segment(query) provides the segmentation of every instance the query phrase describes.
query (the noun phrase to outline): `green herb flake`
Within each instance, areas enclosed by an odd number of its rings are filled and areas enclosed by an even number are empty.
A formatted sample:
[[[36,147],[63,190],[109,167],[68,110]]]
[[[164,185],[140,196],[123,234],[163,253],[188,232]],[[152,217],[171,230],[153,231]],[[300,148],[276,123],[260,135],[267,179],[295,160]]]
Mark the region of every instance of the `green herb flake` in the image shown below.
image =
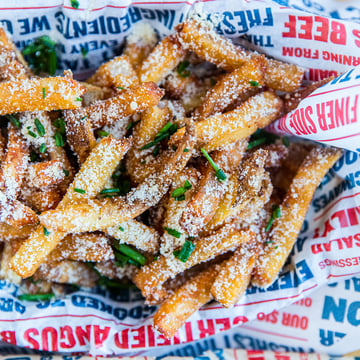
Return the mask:
[[[136,126],[136,123],[137,125],[140,121],[141,120],[136,120],[138,121],[131,122],[126,126],[126,130],[129,130]]]
[[[78,97],[76,97],[76,101],[82,102],[82,98]]]
[[[46,73],[51,75],[55,74],[57,66],[56,43],[47,36],[42,36],[35,39],[25,47],[22,53],[27,61],[31,69],[37,74]],[[43,92],[43,97],[45,97],[44,94]]]
[[[45,153],[47,149],[46,144],[44,143],[42,143],[39,148],[39,152],[41,153]]]
[[[115,193],[120,192],[120,189],[118,188],[106,188],[108,189],[104,189],[100,191],[100,194],[104,194]]]
[[[125,88],[121,86],[118,86],[117,89],[124,90]]]
[[[98,130],[97,133],[98,136],[101,137],[106,137],[111,133],[102,130]]]
[[[54,128],[55,126],[61,134],[64,135],[65,135],[66,131],[65,125],[66,126],[64,119],[65,118],[59,118],[53,121]]]
[[[264,136],[264,138],[260,138],[255,140],[251,142],[250,141],[247,147],[247,150],[249,150],[253,148],[258,146],[267,142],[267,140]]]
[[[69,174],[70,174],[68,170],[64,169],[63,170],[63,174],[64,172],[65,176],[69,176]]]
[[[77,188],[74,188],[74,191],[81,194],[85,194],[87,192],[85,190]]]
[[[44,100],[45,98],[45,88],[42,88],[42,96]]]
[[[48,301],[55,297],[55,294],[53,293],[48,293],[46,294],[23,294],[18,296],[18,299],[22,301]]]
[[[56,146],[61,147],[63,147],[65,143],[64,140],[63,135],[58,131],[56,131],[54,137]]]
[[[190,65],[189,61],[185,60],[178,65],[177,71],[178,75],[184,78],[185,78],[189,77],[191,73],[189,72],[191,71],[187,70],[188,66]]]
[[[79,7],[79,2],[76,0],[70,0],[71,7],[75,9],[78,9]]]
[[[119,226],[119,230],[121,231],[125,231],[123,227],[121,226]]]
[[[174,123],[168,122],[156,135],[153,141],[150,142],[139,149],[139,151],[151,148],[152,147],[157,145],[163,140],[170,137],[170,136],[176,132],[178,128],[176,123]]]
[[[28,129],[28,133],[31,137],[36,138],[37,138],[37,136],[34,132],[30,130],[31,128],[31,126],[28,126],[27,129]]]
[[[30,153],[30,161],[32,162],[36,162],[38,160],[38,156],[36,152],[32,151]]]
[[[147,258],[139,252],[133,248],[128,245],[124,244],[116,244],[115,247],[116,249],[131,259],[135,261],[141,265],[145,265]]]
[[[44,225],[43,227],[43,231],[45,236],[48,236],[50,233]]]
[[[194,243],[188,240],[186,240],[184,244],[180,250],[175,250],[173,253],[174,256],[180,260],[180,261],[185,262],[187,261],[194,250],[196,246]]]
[[[282,140],[283,145],[286,145],[284,146],[289,147],[290,143],[289,139],[287,138],[289,137],[283,137]]]
[[[273,205],[272,208],[272,213],[268,223],[265,229],[265,230],[267,233],[270,229],[272,225],[274,220],[281,217],[281,211],[279,206],[277,205]]]
[[[176,189],[172,191],[171,197],[172,197],[177,201],[181,201],[185,200],[185,194],[187,190],[191,189],[192,185],[191,184],[187,179],[184,183],[184,186],[177,188]]]
[[[182,234],[182,233],[174,229],[166,227],[164,227],[164,229],[168,234],[177,238],[180,238]]]
[[[84,59],[86,57],[89,51],[90,50],[83,48],[85,47],[81,47],[81,53]]]
[[[45,135],[45,129],[44,127],[38,118],[35,118],[34,124],[35,124],[37,131],[39,136],[42,137]]]
[[[227,178],[225,174],[222,169],[219,168],[215,163],[207,152],[204,148],[201,148],[201,152],[203,153],[205,157],[208,161],[215,171],[215,176],[219,182],[222,182],[226,180]]]
[[[19,120],[12,114],[8,114],[7,116],[6,114],[6,117],[11,123],[12,124],[16,127],[19,128],[21,127],[21,124]]]
[[[185,152],[189,152],[189,149],[186,148],[182,151]]]
[[[251,80],[250,79],[249,84],[254,87],[258,87],[261,85],[256,81]]]

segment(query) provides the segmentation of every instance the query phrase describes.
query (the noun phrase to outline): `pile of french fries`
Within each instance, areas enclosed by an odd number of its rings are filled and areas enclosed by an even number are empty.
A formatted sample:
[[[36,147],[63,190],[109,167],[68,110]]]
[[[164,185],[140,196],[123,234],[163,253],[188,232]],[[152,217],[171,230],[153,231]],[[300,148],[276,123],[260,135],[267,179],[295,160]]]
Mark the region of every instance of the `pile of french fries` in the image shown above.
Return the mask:
[[[154,318],[154,327],[170,339],[192,313],[213,299],[227,307],[233,306],[241,297],[250,283],[266,288],[275,280],[295,242],[314,192],[325,174],[341,154],[341,150],[320,147],[314,144],[293,143],[259,130],[294,108],[301,99],[324,82],[302,88],[303,69],[243,49],[217,34],[208,23],[195,19],[189,19],[175,28],[175,32],[158,42],[155,31],[146,24],[129,36],[122,55],[100,66],[94,75],[83,83],[73,80],[70,70],[60,77],[36,77],[4,31],[0,32],[1,63],[0,112],[3,116],[0,140],[1,171],[0,182],[0,229],[3,248],[0,273],[2,277],[23,285],[27,292],[21,298],[31,300],[47,299],[63,289],[60,284],[72,284],[88,287],[98,284],[113,287],[125,278],[135,283],[149,304],[160,304]]]

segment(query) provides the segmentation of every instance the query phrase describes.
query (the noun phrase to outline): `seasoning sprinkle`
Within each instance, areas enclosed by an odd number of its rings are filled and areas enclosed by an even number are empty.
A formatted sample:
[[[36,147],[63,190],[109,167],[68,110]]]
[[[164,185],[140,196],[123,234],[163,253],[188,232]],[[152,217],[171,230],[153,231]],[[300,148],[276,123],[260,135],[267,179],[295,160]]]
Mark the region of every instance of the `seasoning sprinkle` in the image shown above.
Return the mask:
[[[74,191],[81,194],[85,194],[87,192],[85,190],[77,188],[74,188]]]
[[[219,168],[215,163],[207,152],[204,148],[201,148],[201,152],[203,153],[205,157],[209,162],[215,171],[215,176],[219,182],[225,181],[227,178],[225,174],[222,169]]]
[[[5,116],[15,127],[19,128],[21,127],[21,123],[20,122],[14,115],[10,114],[9,114]]]
[[[185,262],[187,261],[194,250],[196,246],[194,243],[188,240],[186,240],[184,244],[180,250],[175,250],[173,253],[174,256],[180,260],[180,261]]]
[[[164,227],[164,229],[168,234],[173,236],[177,238],[180,238],[181,236],[181,232],[178,231],[174,229],[166,227]]]
[[[39,136],[41,137],[45,135],[45,129],[44,127],[38,118],[35,118],[34,124],[35,124],[37,131]]]

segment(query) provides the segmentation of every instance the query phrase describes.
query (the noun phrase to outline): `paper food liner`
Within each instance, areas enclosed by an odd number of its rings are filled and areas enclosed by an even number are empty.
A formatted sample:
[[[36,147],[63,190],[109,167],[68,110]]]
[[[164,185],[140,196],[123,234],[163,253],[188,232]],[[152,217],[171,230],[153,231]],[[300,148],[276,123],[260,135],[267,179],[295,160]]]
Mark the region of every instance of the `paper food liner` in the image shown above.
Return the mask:
[[[17,299],[18,287],[4,281],[0,281],[0,340],[34,349],[67,352],[81,352],[93,355],[129,354],[135,355],[147,350],[184,344],[232,329],[307,297],[315,290],[331,282],[349,278],[360,272],[360,133],[360,26],[352,19],[356,14],[355,2],[322,2],[298,1],[224,1],[214,0],[196,4],[196,9],[220,20],[217,31],[235,41],[279,59],[306,67],[306,79],[312,81],[331,75],[340,76],[316,91],[303,101],[297,109],[276,122],[270,127],[271,131],[293,135],[348,149],[325,177],[316,192],[297,242],[279,278],[267,290],[251,287],[235,307],[227,310],[216,303],[209,304],[193,315],[172,339],[168,340],[152,330],[152,317],[157,307],[145,305],[139,291],[128,288],[113,294],[103,290],[79,291],[64,298],[38,303],[22,302]],[[74,9],[69,2],[49,1],[44,5],[41,1],[29,0],[13,3],[1,1],[1,23],[10,34],[17,46],[21,48],[36,37],[46,34],[61,44],[61,68],[72,68],[79,78],[86,78],[102,62],[118,54],[123,40],[134,24],[140,21],[150,22],[161,36],[171,33],[174,26],[183,20],[194,7],[192,1],[144,1],[131,3],[126,1],[79,1],[79,9]],[[329,300],[326,328],[318,329],[318,334],[329,334],[337,343],[350,337],[347,333],[359,325],[360,302],[347,300],[346,294],[338,293]],[[305,308],[308,319],[318,317],[316,305]],[[343,349],[343,353],[356,350],[359,345],[355,339]],[[312,348],[324,351],[320,335]],[[330,342],[326,352],[332,353]],[[333,19],[321,15],[333,16]]]

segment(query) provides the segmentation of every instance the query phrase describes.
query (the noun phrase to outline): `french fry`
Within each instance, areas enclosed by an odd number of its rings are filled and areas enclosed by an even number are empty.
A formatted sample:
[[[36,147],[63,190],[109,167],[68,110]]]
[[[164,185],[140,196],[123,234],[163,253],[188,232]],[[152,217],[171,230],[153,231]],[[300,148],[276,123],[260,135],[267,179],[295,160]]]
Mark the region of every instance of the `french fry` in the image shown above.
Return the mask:
[[[31,164],[27,169],[26,180],[27,178],[27,186],[44,190],[50,187],[56,186],[64,180],[65,176],[63,169],[63,165],[60,160],[51,160],[49,161],[35,163]]]
[[[64,208],[67,204],[96,196],[101,190],[106,182],[113,172],[126,151],[129,149],[131,143],[129,139],[117,140],[109,136],[102,139],[98,145],[94,148],[76,176],[73,182],[68,189],[63,199],[59,205],[60,208]],[[58,232],[52,231],[47,235],[48,230],[43,225],[39,225],[38,227],[24,243],[12,259],[9,266],[19,275],[24,278],[31,276],[48,255],[56,246],[66,234],[66,232]]]
[[[125,55],[116,57],[100,66],[92,77],[87,80],[90,84],[100,87],[115,87],[130,88],[138,85],[139,81],[137,75],[130,62],[129,58]]]
[[[26,170],[29,159],[29,151],[28,146],[25,140],[21,135],[20,131],[13,125],[9,122],[8,131],[8,141],[5,159],[4,160],[1,165],[0,187],[5,193],[9,200],[15,200],[19,194]]]
[[[228,71],[232,71],[238,68],[252,59],[258,57],[258,54],[249,52],[235,45],[229,40],[222,37],[205,25],[200,23],[195,20],[187,20],[176,27],[179,40],[184,48],[188,50],[193,51],[199,56],[223,68]],[[304,74],[304,70],[296,65],[288,64],[274,60],[266,59],[265,85],[276,90],[287,91],[294,91],[300,86]]]
[[[0,83],[0,115],[11,114],[18,112],[43,110],[47,111],[63,109],[75,109],[81,105],[80,97],[84,91],[79,83],[71,79],[63,77],[53,77],[49,78],[36,78],[20,80],[10,81]]]
[[[79,164],[83,164],[86,159],[89,155],[91,151],[96,145],[96,140],[90,121],[86,115],[80,119],[79,119],[74,116],[72,111],[64,111],[64,117],[66,125],[66,134],[68,143],[73,152],[77,155],[77,157]]]
[[[240,244],[249,240],[247,233],[241,230],[237,230],[232,224],[228,224],[216,232],[204,238],[202,238],[196,242],[196,246],[186,262],[182,262],[175,257],[169,258],[162,256],[148,265],[143,266],[133,280],[137,286],[141,291],[143,296],[149,296],[156,288],[161,286],[167,279],[172,278],[177,274],[186,270],[197,264],[214,258],[218,255],[225,253],[226,251],[233,250],[239,246]]]
[[[220,227],[227,221],[234,218],[238,222],[244,225],[250,225],[253,220],[259,213],[259,212],[270,199],[273,189],[269,174],[265,172],[261,187],[259,193],[248,201],[239,202],[235,205],[237,199],[238,187],[238,181],[235,177],[235,175],[229,180],[233,182],[233,184],[229,183],[229,191],[223,197],[213,218],[208,223],[201,232],[201,237]]]
[[[141,66],[137,69],[138,75],[140,82],[144,83],[149,82],[153,82],[158,83],[165,78],[168,73],[176,67],[185,57],[187,52],[183,48],[179,42],[176,35],[169,35],[162,40],[153,50],[146,59],[142,62]]]
[[[168,200],[165,205],[165,212],[163,217],[162,228],[170,228],[178,231],[181,235],[177,238],[165,232],[163,234],[161,238],[161,244],[160,253],[164,255],[170,255],[177,248],[182,246],[185,242],[188,235],[180,226],[179,221],[190,200],[196,191],[199,178],[199,172],[194,168],[190,167],[186,167],[183,171],[176,176],[170,189],[170,195]],[[179,189],[185,192],[180,195],[184,197],[182,198],[178,196],[174,196]],[[185,187],[186,181],[187,183],[187,187]]]
[[[139,249],[147,252],[151,254],[156,254],[159,249],[159,239],[160,237],[156,230],[140,222],[133,219],[131,219],[118,225],[104,230],[105,233],[120,241],[118,243],[124,243],[132,245]]]
[[[67,207],[49,211],[42,214],[41,220],[45,225],[60,231],[74,232],[102,230],[133,218],[141,214],[146,210],[157,203],[168,190],[174,176],[184,168],[191,156],[195,141],[194,127],[189,125],[188,130],[177,149],[174,155],[162,166],[158,172],[152,174],[139,185],[124,197],[118,197],[106,198],[102,200],[89,200],[67,206]],[[189,150],[184,153],[184,149]]]
[[[104,88],[100,87],[84,82],[80,84],[85,88],[85,92],[82,96],[82,104],[85,108],[86,107],[90,105],[94,102],[98,100],[104,100],[114,95],[114,90],[108,88]]]
[[[137,68],[148,56],[154,48],[157,42],[157,37],[156,33],[154,29],[150,24],[146,23],[141,23],[139,22],[134,25],[131,33],[127,36],[126,41],[125,47],[123,53],[125,55],[128,57],[130,62],[134,68]]]
[[[219,181],[215,175],[215,171],[211,165],[207,162],[204,174],[201,178],[196,192],[184,211],[181,217],[180,222],[181,227],[190,235],[193,236],[197,235],[200,231],[213,216],[215,213],[222,196],[226,190],[227,184]],[[217,166],[229,175],[233,172],[240,162],[247,145],[247,140],[240,140],[224,150],[220,150],[213,153],[212,157]]]
[[[62,198],[62,192],[57,188],[43,189],[45,190],[34,188],[30,188],[26,186],[23,186],[22,191],[19,198],[22,202],[32,209],[33,209],[37,212],[41,212],[56,208],[60,202]]]
[[[0,263],[0,278],[5,279],[15,284],[20,285],[22,279],[15,272],[10,269],[8,265],[10,260],[14,253],[13,250],[12,246],[10,242],[6,242],[3,246]]]
[[[297,108],[302,99],[303,99],[308,96],[318,88],[324,85],[334,79],[333,75],[329,77],[313,83],[302,89],[298,90],[295,91],[289,94],[286,94],[282,97],[284,102],[284,107],[283,111],[285,115],[286,114],[291,111]]]
[[[148,161],[145,167],[141,164],[152,150],[146,151],[139,151],[142,147],[154,139],[159,130],[165,126],[171,119],[171,113],[167,107],[161,108],[157,106],[153,106],[143,111],[141,115],[141,122],[135,126],[133,133],[133,147],[129,151],[126,161],[127,170],[135,183],[140,183],[147,178],[150,174],[154,172],[156,167],[159,162],[159,158],[155,158],[151,161]]]
[[[274,93],[267,91],[250,98],[234,110],[223,114],[218,114],[211,116],[196,123],[197,148],[203,147],[208,152],[219,148],[245,138],[254,133],[258,128],[262,128],[269,124],[277,118],[281,112],[282,102]],[[169,144],[174,146],[183,135],[184,131],[181,127],[171,138]]]
[[[26,225],[19,227],[15,227],[7,224],[3,222],[0,222],[0,238],[5,241],[14,240],[19,240],[27,238],[36,227],[36,225]]]
[[[66,260],[64,259],[88,262],[95,262],[111,260],[114,256],[112,249],[109,243],[109,239],[104,235],[100,233],[82,233],[80,234],[70,234],[65,237],[50,254],[47,261],[52,262]]]
[[[321,180],[326,173],[341,156],[341,150],[330,148],[323,148],[315,147],[305,159],[291,183],[288,191],[280,207],[280,217],[275,219],[273,225],[269,238],[265,245],[263,252],[259,256],[252,279],[252,283],[258,286],[266,287],[273,283],[290,252],[295,242],[304,220],[307,211],[314,193]]]
[[[264,76],[265,62],[263,57],[257,57],[239,68],[224,76],[208,91],[204,100],[201,104],[195,111],[195,116],[205,118],[216,113],[222,112],[224,110],[240,96],[255,87],[262,87],[264,83]]]
[[[41,279],[58,283],[69,283],[80,286],[87,287],[95,287],[98,277],[94,271],[93,271],[84,263],[68,260],[64,260],[56,263],[45,263],[41,264],[38,270],[34,273],[33,277],[34,281]]]
[[[122,91],[117,95],[108,99],[97,101],[87,107],[67,112],[67,120],[72,116],[74,124],[85,117],[90,123],[93,129],[96,129],[112,123],[128,116],[132,115],[149,107],[157,105],[164,93],[155,83],[148,82],[128,90]]]
[[[174,292],[174,294],[164,301],[154,315],[154,328],[167,338],[172,338],[180,327],[185,323],[186,319],[202,306],[214,298],[213,297],[210,291],[212,284],[218,273],[218,266],[213,266],[201,272],[183,285]]]
[[[218,273],[211,287],[211,293],[216,301],[217,301],[226,307],[231,307],[242,297],[250,281],[252,271],[261,248],[260,243],[256,241],[256,233],[250,234],[251,240],[245,243],[240,245],[238,249],[234,253],[229,260],[225,261]]]

